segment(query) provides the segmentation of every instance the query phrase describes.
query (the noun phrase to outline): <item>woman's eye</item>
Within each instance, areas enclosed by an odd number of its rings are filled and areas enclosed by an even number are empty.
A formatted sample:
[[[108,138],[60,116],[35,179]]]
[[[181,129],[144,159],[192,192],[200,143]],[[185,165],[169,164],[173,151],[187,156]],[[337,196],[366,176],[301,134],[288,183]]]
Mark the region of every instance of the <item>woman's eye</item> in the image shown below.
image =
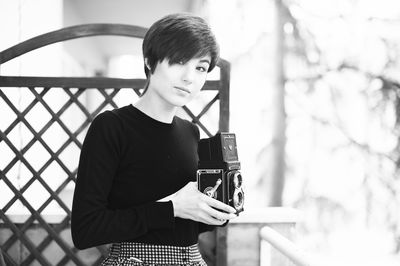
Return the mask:
[[[202,72],[207,72],[208,69],[205,67],[198,67],[197,69]]]

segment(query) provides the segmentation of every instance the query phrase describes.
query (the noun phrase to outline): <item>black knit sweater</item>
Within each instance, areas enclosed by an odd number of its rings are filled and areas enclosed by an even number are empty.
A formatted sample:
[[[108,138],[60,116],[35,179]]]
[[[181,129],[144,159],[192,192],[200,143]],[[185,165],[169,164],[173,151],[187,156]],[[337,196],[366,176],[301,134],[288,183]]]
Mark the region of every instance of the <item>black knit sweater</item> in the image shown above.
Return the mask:
[[[199,232],[212,228],[194,221],[174,217],[172,202],[156,202],[177,191],[191,181],[195,181],[198,160],[197,151],[199,136],[198,128],[192,123],[175,116],[171,124],[160,122],[148,116],[133,106],[129,105],[121,108],[99,114],[92,123],[85,138],[81,152],[76,184],[73,201],[71,228],[74,245],[78,248],[82,249],[99,245],[124,241],[163,245],[188,246],[197,243]]]

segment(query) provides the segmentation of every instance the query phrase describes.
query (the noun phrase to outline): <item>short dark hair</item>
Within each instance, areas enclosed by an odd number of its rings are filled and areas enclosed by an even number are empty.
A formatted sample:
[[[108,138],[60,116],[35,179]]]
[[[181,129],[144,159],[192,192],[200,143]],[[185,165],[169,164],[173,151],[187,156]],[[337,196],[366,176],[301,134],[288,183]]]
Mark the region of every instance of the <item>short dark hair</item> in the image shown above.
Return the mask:
[[[168,15],[155,22],[148,30],[144,38],[142,48],[144,58],[147,59],[147,63],[150,69],[145,66],[146,77],[149,78],[150,72],[153,73],[158,62],[162,62],[164,59],[168,59],[170,64],[182,62],[184,63],[193,58],[210,55],[211,61],[208,70],[209,73],[215,66],[219,58],[219,48],[215,37],[206,21],[202,18],[188,13],[177,13]]]

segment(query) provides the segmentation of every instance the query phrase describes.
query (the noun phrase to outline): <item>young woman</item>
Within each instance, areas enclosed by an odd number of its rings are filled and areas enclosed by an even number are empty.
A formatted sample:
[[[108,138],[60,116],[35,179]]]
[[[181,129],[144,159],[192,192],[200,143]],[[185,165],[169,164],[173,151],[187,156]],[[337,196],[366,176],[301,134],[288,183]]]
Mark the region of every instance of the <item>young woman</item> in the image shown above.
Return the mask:
[[[175,116],[177,109],[185,105],[196,96],[206,81],[207,74],[215,67],[219,54],[218,46],[214,36],[206,22],[202,18],[187,14],[171,14],[154,23],[147,32],[143,42],[144,67],[147,78],[147,84],[143,95],[135,104],[99,114],[91,124],[82,147],[73,202],[71,228],[74,245],[80,249],[112,243],[110,254],[101,265],[206,265],[199,252],[197,245],[199,233],[220,225],[235,217],[235,209],[199,192],[195,182],[198,159],[197,148],[199,137],[199,130],[194,124]]]

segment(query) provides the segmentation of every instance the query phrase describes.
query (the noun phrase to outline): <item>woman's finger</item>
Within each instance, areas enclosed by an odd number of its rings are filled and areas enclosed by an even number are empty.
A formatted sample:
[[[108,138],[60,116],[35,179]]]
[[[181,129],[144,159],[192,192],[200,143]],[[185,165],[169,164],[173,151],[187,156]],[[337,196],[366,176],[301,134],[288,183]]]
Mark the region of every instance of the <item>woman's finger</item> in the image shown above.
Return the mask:
[[[219,220],[229,220],[237,217],[236,214],[223,212],[217,210],[207,205],[204,207],[204,211],[206,211],[208,215],[209,215]]]
[[[207,202],[208,205],[217,209],[221,211],[224,211],[230,213],[236,213],[236,210],[232,207],[224,203],[213,198],[209,197],[204,194],[202,195],[204,195],[203,199]]]
[[[221,225],[225,223],[227,221],[225,220],[216,219],[216,218],[206,214],[203,218],[202,216],[201,222],[206,223],[204,224],[215,225]]]

